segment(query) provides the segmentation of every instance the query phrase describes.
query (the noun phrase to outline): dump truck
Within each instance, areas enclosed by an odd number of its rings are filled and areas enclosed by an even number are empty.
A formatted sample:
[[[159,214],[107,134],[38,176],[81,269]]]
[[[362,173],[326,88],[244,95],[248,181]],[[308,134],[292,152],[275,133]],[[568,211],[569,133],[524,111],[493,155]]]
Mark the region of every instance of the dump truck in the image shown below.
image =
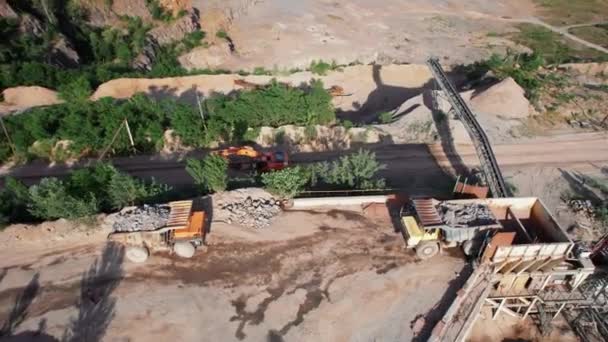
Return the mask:
[[[440,201],[432,198],[412,199],[401,211],[402,227],[407,247],[415,249],[417,256],[423,259],[431,258],[443,248],[461,246],[466,255],[474,255],[483,249],[483,241],[495,236],[510,236],[512,245],[524,242],[531,244],[542,242],[545,246],[552,238],[557,244],[551,244],[552,253],[563,255],[570,251],[572,244],[546,208],[538,198],[508,198],[495,198]],[[533,253],[536,249],[512,246],[491,250],[497,246],[488,245],[493,258],[502,258],[512,254],[525,253]]]
[[[144,228],[137,231],[116,231],[109,234],[108,240],[122,244],[126,247],[125,255],[128,260],[138,263],[142,263],[146,261],[152,251],[168,251],[184,258],[191,258],[195,253],[197,249],[205,249],[204,243],[206,231],[205,227],[206,215],[204,211],[193,211],[193,201],[188,200],[186,201],[175,201],[168,204],[170,209],[168,218],[164,227],[157,229],[148,229]]]
[[[289,165],[289,161],[287,153],[283,151],[260,151],[251,146],[231,146],[231,147],[211,152],[225,158],[228,162],[230,168],[238,170],[256,170],[260,172],[266,172],[284,169]]]

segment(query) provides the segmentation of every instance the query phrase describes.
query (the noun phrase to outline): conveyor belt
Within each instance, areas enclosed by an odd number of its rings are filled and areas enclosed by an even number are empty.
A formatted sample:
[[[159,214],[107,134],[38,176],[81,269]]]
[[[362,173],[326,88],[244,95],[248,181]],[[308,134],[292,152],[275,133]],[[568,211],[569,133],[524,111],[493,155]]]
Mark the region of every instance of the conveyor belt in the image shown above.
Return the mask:
[[[458,116],[463,123],[472,140],[480,161],[480,164],[493,197],[508,197],[508,190],[498,165],[490,143],[485,133],[476,118],[462,98],[448,79],[437,59],[431,57],[427,63],[438,84],[447,96],[450,103]]]

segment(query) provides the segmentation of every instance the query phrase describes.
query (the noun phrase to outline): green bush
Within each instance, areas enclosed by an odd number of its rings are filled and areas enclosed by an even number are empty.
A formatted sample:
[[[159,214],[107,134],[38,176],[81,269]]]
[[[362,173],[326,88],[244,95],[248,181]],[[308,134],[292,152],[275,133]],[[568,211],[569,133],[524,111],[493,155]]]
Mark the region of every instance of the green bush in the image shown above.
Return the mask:
[[[511,76],[526,92],[526,96],[532,100],[536,100],[540,94],[540,92],[548,81],[541,75],[539,71],[546,63],[542,55],[536,53],[528,54],[527,53],[519,54],[509,52],[506,56],[501,56],[497,54],[493,54],[488,60],[481,62],[477,62],[463,68],[466,73],[469,81],[474,82],[483,76],[489,71],[492,71],[497,78],[502,80]]]
[[[309,142],[317,138],[317,129],[315,125],[307,125],[304,132],[306,140]]]
[[[341,125],[347,130],[355,126],[354,125],[350,120],[343,120],[342,122],[341,120]]]
[[[360,149],[358,152],[341,157],[337,160],[330,163],[326,162],[315,164],[310,167],[310,179],[312,186],[316,185],[319,181],[326,184],[348,189],[379,189],[385,187],[385,180],[378,177],[377,173],[387,167],[383,164],[380,164],[376,158],[375,153],[365,150]]]
[[[210,110],[211,120],[222,121],[224,126],[231,132],[238,123],[242,123],[249,127],[271,126],[276,127],[289,124],[301,125],[314,124],[327,124],[335,120],[335,114],[331,102],[331,95],[324,89],[321,81],[312,80],[310,86],[306,89],[293,88],[273,80],[267,87],[250,91],[244,91],[232,96],[219,95],[206,100],[206,107]]]
[[[64,180],[59,180],[55,178],[43,178],[39,184],[31,186],[29,190],[21,183],[11,178],[7,179],[5,188],[0,191],[0,215],[6,223],[30,221],[34,218],[44,220],[61,218],[72,219],[93,215],[99,212],[108,212],[129,205],[164,202],[170,190],[168,186],[153,182],[145,182],[120,172],[111,165],[102,163],[92,167],[74,171]]]
[[[146,4],[150,13],[154,19],[159,20],[167,21],[171,21],[173,18],[172,14],[164,9],[158,0],[146,0]]]
[[[321,75],[326,75],[328,71],[337,69],[338,66],[334,60],[331,64],[326,62],[322,60],[313,60],[310,65],[309,67],[310,71],[314,74]]]
[[[378,118],[380,122],[380,123],[385,124],[391,123],[393,119],[393,114],[389,112],[383,112],[378,115]]]
[[[229,37],[226,31],[225,31],[221,29],[216,32],[216,37],[222,39],[227,39]]]
[[[164,143],[163,134],[171,128],[186,146],[203,147],[214,141],[242,141],[249,130],[255,130],[262,126],[277,126],[289,124],[304,125],[327,124],[334,120],[335,116],[331,103],[331,96],[324,90],[321,82],[314,80],[308,89],[289,88],[274,81],[267,87],[228,96],[224,95],[213,96],[205,101],[205,123],[201,117],[197,108],[170,100],[155,101],[140,93],[125,101],[118,101],[106,97],[95,102],[78,101],[47,107],[38,107],[19,115],[9,116],[4,119],[19,157],[27,157],[32,146],[36,141],[67,142],[69,147],[63,154],[76,156],[97,155],[106,148],[126,117],[138,152],[149,153],[161,150]],[[111,147],[110,154],[117,155],[133,154],[133,150],[123,128]],[[0,135],[0,163],[5,161],[12,155],[7,141]],[[70,86],[69,92],[78,93],[84,98],[86,91],[86,80],[80,79]]]
[[[27,209],[30,202],[30,198],[28,188],[21,182],[11,177],[6,178],[4,189],[0,190],[0,226],[6,225],[12,221],[24,221],[31,220],[32,218]]]
[[[29,194],[31,201],[29,207],[29,211],[34,217],[45,220],[62,218],[73,219],[92,215],[98,212],[97,202],[94,196],[90,192],[85,198],[77,198],[69,194],[66,186],[62,181],[55,178],[45,178],[37,185],[33,185],[29,190]]]
[[[306,185],[309,181],[309,177],[306,171],[298,166],[297,166],[277,171],[274,171],[262,174],[262,182],[266,190],[271,193],[282,198],[292,198],[296,196],[304,190]]]
[[[187,34],[182,41],[182,42],[187,50],[190,50],[202,44],[202,41],[205,37],[205,32],[199,30]]]
[[[92,92],[92,89],[89,81],[86,77],[82,76],[69,83],[59,86],[59,97],[65,101],[68,102],[87,101]]]
[[[193,179],[194,179],[195,183],[201,187],[203,191],[221,192],[227,188],[228,176],[228,163],[226,159],[218,155],[210,154],[202,160],[192,159],[187,160],[186,170]]]

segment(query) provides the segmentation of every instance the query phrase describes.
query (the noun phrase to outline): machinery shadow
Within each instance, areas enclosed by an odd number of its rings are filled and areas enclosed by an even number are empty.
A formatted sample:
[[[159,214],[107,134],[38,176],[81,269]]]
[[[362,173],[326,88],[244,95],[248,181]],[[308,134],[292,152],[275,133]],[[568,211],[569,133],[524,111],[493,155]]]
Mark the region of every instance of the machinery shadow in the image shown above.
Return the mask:
[[[450,126],[449,118],[447,113],[444,113],[439,110],[434,103],[431,92],[425,92],[423,95],[423,101],[426,106],[432,110],[432,117],[440,139],[443,152],[445,153],[453,169],[456,174],[468,177],[470,176],[468,168],[463,161],[456,149],[454,143],[454,141]]]
[[[421,94],[432,85],[432,81],[428,81],[427,83],[420,87],[411,88],[394,86],[388,85],[383,82],[381,75],[382,66],[375,64],[372,67],[372,77],[376,87],[368,96],[364,103],[352,102],[353,110],[345,111],[337,110],[336,114],[339,119],[346,120],[359,124],[369,124],[378,121],[378,115],[383,112],[391,111],[398,107],[411,98]]]
[[[203,243],[206,244],[206,238],[209,233],[211,233],[213,218],[213,200],[212,196],[208,195],[203,197],[198,197],[193,200],[192,210],[193,212],[198,211],[205,211],[205,219],[204,226],[203,230],[205,234],[203,235],[204,237]]]
[[[414,342],[422,342],[427,341],[431,338],[432,331],[435,326],[442,318],[446,313],[450,306],[454,301],[457,296],[457,292],[462,288],[473,271],[473,267],[471,263],[467,263],[460,272],[457,277],[453,279],[449,282],[448,287],[442,297],[431,310],[422,316],[424,318],[424,325],[418,334],[411,340]],[[419,315],[411,324],[413,326],[417,319],[421,317]]]
[[[99,341],[103,338],[110,323],[114,317],[114,312],[116,304],[116,299],[111,296],[113,292],[120,283],[124,275],[122,267],[124,259],[124,248],[121,244],[107,243],[105,246],[100,259],[96,259],[86,272],[82,275],[80,293],[80,297],[78,303],[78,315],[71,320],[65,330],[63,336],[62,341],[70,342],[83,341]]]

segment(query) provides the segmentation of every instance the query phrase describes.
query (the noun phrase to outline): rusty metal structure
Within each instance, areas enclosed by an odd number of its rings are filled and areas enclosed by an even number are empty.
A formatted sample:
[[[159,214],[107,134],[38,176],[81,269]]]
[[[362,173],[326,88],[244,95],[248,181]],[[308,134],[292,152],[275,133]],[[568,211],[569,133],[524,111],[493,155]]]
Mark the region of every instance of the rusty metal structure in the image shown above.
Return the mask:
[[[509,193],[488,139],[476,118],[449,80],[437,59],[431,58],[427,62],[436,82],[443,91],[453,110],[464,125],[475,147],[485,179],[494,198],[476,201],[487,201],[503,228],[486,233],[480,256],[474,263],[475,269],[442,319],[436,325],[430,340],[435,341],[464,341],[482,308],[486,307],[492,311],[492,320],[503,314],[524,319],[533,318],[543,334],[548,334],[551,329],[551,321],[561,315],[566,318],[576,333],[585,341],[608,341],[608,272],[604,269],[608,264],[605,259],[608,254],[608,236],[590,253],[576,253],[575,245],[539,199],[533,198],[505,198]],[[464,193],[457,182],[454,193]]]
[[[436,82],[443,91],[456,114],[462,122],[470,137],[476,150],[485,177],[493,197],[505,197],[509,195],[509,192],[497,162],[488,138],[475,116],[460,95],[454,86],[449,80],[437,58],[431,58],[426,62],[434,77]]]

